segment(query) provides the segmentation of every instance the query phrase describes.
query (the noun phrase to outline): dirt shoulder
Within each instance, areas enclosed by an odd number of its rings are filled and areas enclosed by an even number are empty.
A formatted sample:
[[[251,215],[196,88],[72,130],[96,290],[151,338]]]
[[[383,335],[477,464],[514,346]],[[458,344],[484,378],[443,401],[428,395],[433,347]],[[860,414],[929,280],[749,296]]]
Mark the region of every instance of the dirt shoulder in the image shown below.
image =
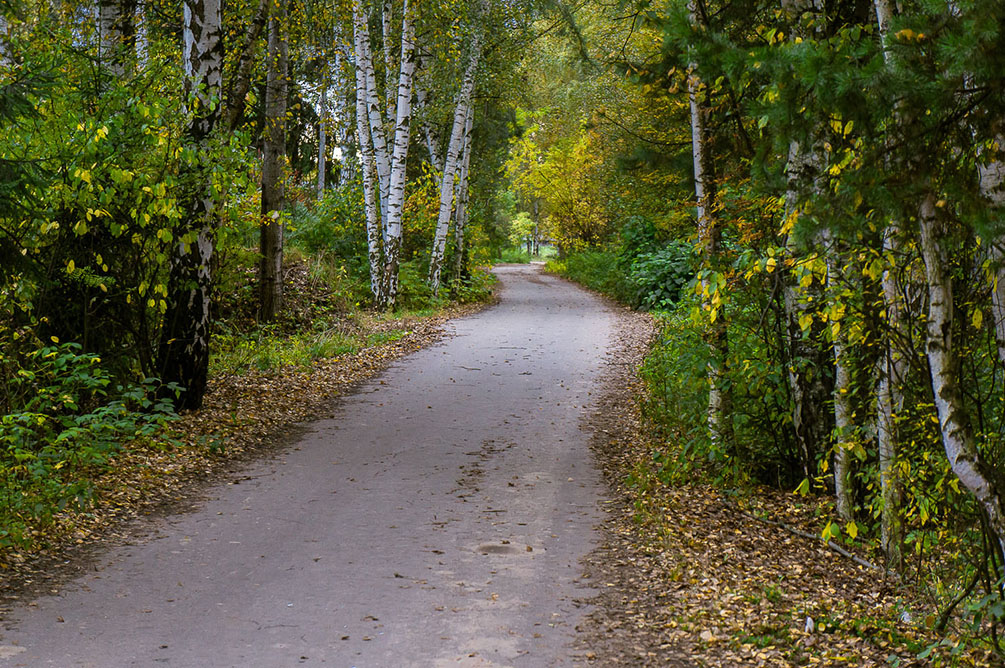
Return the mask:
[[[648,437],[640,412],[641,387],[636,372],[648,348],[654,325],[648,315],[621,310],[618,352],[608,360],[607,384],[593,420],[593,450],[611,488],[602,546],[589,556],[584,568],[604,592],[591,602],[598,607],[581,628],[582,645],[594,665],[667,666],[783,666],[800,665],[911,666],[932,665],[916,656],[941,639],[928,631],[931,611],[902,585],[827,548],[821,541],[808,539],[754,518],[772,518],[816,536],[820,530],[819,505],[779,491],[763,490],[742,498],[727,498],[722,492],[702,484],[670,487],[655,474],[653,438]],[[958,665],[994,665],[990,656],[971,654],[958,658]]]

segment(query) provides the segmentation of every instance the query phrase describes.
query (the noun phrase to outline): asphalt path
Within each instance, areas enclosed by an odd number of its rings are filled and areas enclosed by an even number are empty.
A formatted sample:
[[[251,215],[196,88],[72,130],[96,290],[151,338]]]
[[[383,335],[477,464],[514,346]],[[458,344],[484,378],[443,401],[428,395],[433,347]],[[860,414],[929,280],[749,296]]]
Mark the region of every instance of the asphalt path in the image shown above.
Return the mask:
[[[282,451],[209,490],[197,510],[161,519],[152,536],[109,550],[90,573],[67,584],[61,591],[14,609],[0,624],[0,666],[118,667],[122,666],[229,667],[569,666],[580,663],[571,643],[594,590],[581,577],[580,561],[596,544],[604,489],[587,446],[583,417],[591,411],[604,355],[609,348],[616,316],[596,297],[531,265],[498,267],[502,288],[498,305],[449,324],[450,337],[401,361],[339,402],[332,417],[313,422]]]

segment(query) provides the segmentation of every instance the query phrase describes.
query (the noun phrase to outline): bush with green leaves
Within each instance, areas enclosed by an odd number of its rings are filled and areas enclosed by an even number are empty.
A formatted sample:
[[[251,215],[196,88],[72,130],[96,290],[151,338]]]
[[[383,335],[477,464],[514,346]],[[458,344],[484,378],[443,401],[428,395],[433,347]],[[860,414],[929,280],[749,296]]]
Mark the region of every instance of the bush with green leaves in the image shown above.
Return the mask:
[[[79,344],[66,343],[37,348],[21,360],[18,371],[9,381],[8,396],[17,400],[0,419],[0,548],[25,542],[27,528],[48,524],[58,512],[71,507],[83,507],[89,502],[94,478],[128,443],[150,440],[162,433],[166,423],[174,417],[172,401],[150,398],[157,396],[157,382],[151,378],[134,385],[117,385],[97,355],[82,352]]]
[[[633,306],[647,310],[668,310],[680,301],[685,288],[690,284],[694,276],[693,246],[681,241],[674,241],[663,247],[642,254],[631,259],[628,269],[628,280],[635,290],[631,300]]]

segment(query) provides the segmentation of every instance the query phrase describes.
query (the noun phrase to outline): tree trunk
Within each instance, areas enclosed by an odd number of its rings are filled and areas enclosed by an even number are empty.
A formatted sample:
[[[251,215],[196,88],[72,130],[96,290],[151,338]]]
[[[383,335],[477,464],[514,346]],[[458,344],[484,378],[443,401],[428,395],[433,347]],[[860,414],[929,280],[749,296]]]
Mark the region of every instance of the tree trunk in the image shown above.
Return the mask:
[[[996,149],[987,163],[979,167],[979,178],[980,192],[994,213],[994,217],[1000,221],[1005,210],[1005,133],[996,133],[993,145]],[[994,275],[991,293],[993,315],[999,361],[1005,366],[1005,238],[1000,236],[992,240],[990,253]]]
[[[721,228],[716,217],[716,190],[713,161],[706,132],[709,111],[704,97],[706,93],[698,71],[698,62],[691,61],[687,81],[691,120],[692,148],[699,242],[701,247],[703,270],[713,272],[718,268],[721,240]],[[713,450],[730,455],[734,454],[734,441],[732,425],[732,398],[726,379],[725,368],[728,350],[728,336],[725,316],[719,313],[722,304],[708,297],[705,306],[709,311],[711,320],[706,335],[709,348],[709,361],[707,369],[709,392],[707,411],[707,425]],[[692,0],[688,5],[692,27],[697,32],[705,29],[705,20],[699,13],[696,1]],[[708,288],[708,281],[703,287]]]
[[[951,276],[947,270],[950,265],[949,255],[943,243],[946,232],[937,212],[935,195],[929,192],[923,200],[919,212],[919,221],[922,253],[925,265],[929,302],[927,325],[927,355],[935,404],[939,420],[943,445],[953,471],[966,488],[973,494],[987,518],[989,527],[998,542],[998,548],[1005,553],[1005,483],[1000,479],[994,468],[985,461],[977,447],[961,398],[958,385],[959,357],[952,338],[954,308]]]
[[[258,0],[256,11],[246,31],[242,33],[241,45],[238,49],[239,58],[224,97],[225,103],[223,127],[230,131],[235,130],[244,116],[247,103],[247,97],[251,84],[251,74],[257,59],[259,39],[269,17],[268,0]]]
[[[267,77],[265,96],[265,121],[263,129],[263,151],[260,246],[261,257],[259,271],[260,321],[269,322],[276,318],[282,305],[283,289],[283,212],[285,200],[286,116],[288,77],[287,15],[286,0],[275,0],[269,22]]]
[[[877,389],[877,440],[880,474],[881,508],[881,541],[889,568],[897,572],[903,572],[905,529],[902,507],[903,503],[903,490],[898,459],[900,448],[896,416],[902,410],[904,401],[903,388],[910,365],[910,358],[902,352],[902,347],[909,339],[904,321],[902,289],[896,269],[901,246],[899,224],[891,220],[883,234],[883,253],[886,259],[882,280],[883,300],[887,323],[886,343],[883,357],[880,361]],[[891,65],[892,53],[889,49],[889,28],[894,15],[894,8],[890,0],[873,0],[886,64]]]
[[[385,74],[385,89],[387,117],[392,118],[397,116],[395,105],[395,90],[393,73],[395,68],[392,60],[393,52],[391,39],[393,16],[393,0],[383,0],[381,7],[382,43],[384,56]]]
[[[481,33],[477,32],[471,42],[470,59],[463,78],[456,108],[449,142],[440,184],[440,200],[439,211],[430,260],[429,275],[429,282],[434,295],[438,294],[440,283],[440,276],[453,205],[454,184],[467,115],[469,111],[481,49]]]
[[[379,216],[379,186],[375,181],[376,161],[367,114],[368,83],[363,65],[364,55],[362,42],[368,38],[361,28],[359,21],[354,24],[354,39],[356,62],[355,74],[356,82],[356,108],[357,134],[361,155],[361,164],[368,245],[368,256],[370,271],[370,283],[375,305],[384,304],[384,298],[381,245],[382,241],[381,222]]]
[[[184,195],[184,217],[179,227],[179,243],[171,259],[166,308],[158,353],[158,368],[163,383],[176,383],[185,389],[176,403],[178,408],[197,408],[201,406],[206,387],[209,357],[211,277],[210,273],[215,227],[215,199],[206,149],[211,135],[216,129],[220,118],[220,107],[211,101],[221,93],[223,54],[221,34],[221,0],[188,0],[184,5],[183,40],[183,64],[187,99],[195,99],[192,118],[186,130],[185,142],[196,156],[197,162],[186,164],[185,170],[190,172],[180,182],[195,182],[194,190]]]
[[[883,250],[887,260],[882,279],[883,300],[888,329],[884,356],[880,361],[879,379],[877,389],[877,439],[880,471],[881,507],[881,539],[888,567],[898,572],[903,570],[904,522],[902,510],[903,494],[898,459],[900,450],[896,415],[902,410],[904,401],[903,388],[910,365],[910,358],[900,349],[909,338],[904,321],[902,292],[896,271],[897,256],[900,250],[900,229],[892,222],[884,233]]]
[[[856,427],[852,418],[852,375],[847,354],[847,335],[839,320],[831,323],[835,379],[833,395],[836,442],[834,450],[834,478],[836,507],[839,517],[846,521],[852,521],[854,513],[854,494],[851,449],[857,436]],[[832,295],[840,295],[844,279],[842,267],[845,258],[838,251],[830,234],[826,235],[830,247],[826,249],[827,259],[828,281]]]
[[[397,300],[399,253],[402,234],[402,218],[405,195],[407,153],[410,139],[412,84],[415,66],[414,28],[408,0],[404,1],[403,11],[401,57],[396,110],[395,139],[391,167],[385,234],[384,283],[384,308],[392,308]]]
[[[327,136],[326,129],[328,113],[327,96],[327,86],[322,84],[321,91],[319,121],[318,125],[319,129],[318,136],[319,137],[317,171],[317,198],[319,201],[323,198],[326,182],[326,174],[327,152],[326,142]]]
[[[388,199],[390,183],[390,159],[388,153],[384,122],[380,99],[377,90],[369,37],[369,30],[360,0],[355,0],[354,5],[354,26],[361,36],[355,40],[357,52],[357,66],[362,68],[366,81],[366,116],[369,120],[371,140],[374,152],[376,171],[378,179],[381,216],[386,228]]]
[[[135,0],[98,0],[99,59],[117,77],[125,76],[127,65],[135,55],[136,42],[135,27],[135,18],[136,4]]]
[[[468,112],[465,125],[455,217],[455,252],[453,277],[455,281],[460,281],[465,274],[466,262],[465,234],[468,218],[469,186],[469,172],[472,147],[472,133],[474,118],[474,108],[470,107]]]

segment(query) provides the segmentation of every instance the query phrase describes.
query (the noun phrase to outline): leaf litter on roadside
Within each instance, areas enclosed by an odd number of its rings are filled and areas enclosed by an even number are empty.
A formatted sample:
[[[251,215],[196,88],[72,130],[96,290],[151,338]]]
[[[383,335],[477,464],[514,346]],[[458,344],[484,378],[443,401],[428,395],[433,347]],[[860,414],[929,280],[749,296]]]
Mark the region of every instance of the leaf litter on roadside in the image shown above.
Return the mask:
[[[619,311],[618,341],[606,364],[605,385],[592,420],[594,454],[608,481],[610,492],[602,544],[584,561],[586,575],[599,592],[590,602],[596,607],[581,627],[580,658],[590,665],[663,666],[932,666],[932,662],[917,655],[941,639],[924,624],[923,604],[909,588],[830,550],[821,540],[810,540],[756,520],[755,516],[770,516],[816,535],[817,508],[791,494],[763,489],[742,500],[751,512],[746,512],[720,491],[699,481],[672,487],[654,474],[652,439],[648,437],[638,404],[644,390],[635,373],[646,353],[653,328],[651,317],[612,306]],[[974,651],[955,658],[959,665],[992,665],[990,656]]]

